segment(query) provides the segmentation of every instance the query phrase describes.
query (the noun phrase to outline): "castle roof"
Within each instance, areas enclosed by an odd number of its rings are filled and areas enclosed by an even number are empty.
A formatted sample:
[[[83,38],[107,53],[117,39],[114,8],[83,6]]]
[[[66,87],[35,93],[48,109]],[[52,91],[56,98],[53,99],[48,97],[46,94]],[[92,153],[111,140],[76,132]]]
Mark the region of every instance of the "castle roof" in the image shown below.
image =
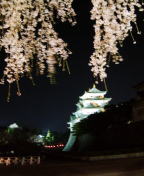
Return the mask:
[[[100,93],[105,94],[107,92],[105,91],[101,91],[96,88],[94,84],[93,87],[94,88],[89,89],[88,92],[91,93]]]
[[[81,121],[82,119],[86,118],[92,114],[97,113],[104,112],[104,108],[108,103],[111,99],[112,98],[105,98],[105,96],[103,96],[107,93],[106,91],[102,91],[98,90],[94,85],[93,88],[90,89],[81,96],[80,95],[79,102],[75,105],[77,105],[77,111],[71,114],[73,115],[70,118],[70,122],[67,124],[70,124],[70,128],[72,131],[72,126],[77,123]]]
[[[106,94],[106,91],[102,91],[98,90],[94,85],[93,88],[92,88],[87,91],[81,96],[78,98],[83,99],[101,99],[98,97],[103,96]]]

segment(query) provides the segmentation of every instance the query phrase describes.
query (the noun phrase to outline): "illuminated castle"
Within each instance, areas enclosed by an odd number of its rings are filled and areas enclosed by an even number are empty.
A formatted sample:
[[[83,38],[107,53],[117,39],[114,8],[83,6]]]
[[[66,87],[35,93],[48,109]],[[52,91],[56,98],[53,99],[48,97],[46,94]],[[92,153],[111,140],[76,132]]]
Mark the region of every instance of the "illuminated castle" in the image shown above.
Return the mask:
[[[88,90],[88,91],[84,93],[84,95],[79,97],[79,102],[75,105],[77,105],[77,111],[73,113],[71,117],[70,116],[70,121],[68,122],[70,130],[70,136],[68,141],[63,151],[70,151],[72,148],[76,140],[77,136],[76,137],[73,133],[73,128],[75,124],[80,122],[82,120],[89,117],[91,114],[103,112],[105,111],[104,107],[108,104],[111,99],[112,98],[106,98],[104,97],[107,92],[106,91],[102,91],[98,90],[94,85],[93,88]]]

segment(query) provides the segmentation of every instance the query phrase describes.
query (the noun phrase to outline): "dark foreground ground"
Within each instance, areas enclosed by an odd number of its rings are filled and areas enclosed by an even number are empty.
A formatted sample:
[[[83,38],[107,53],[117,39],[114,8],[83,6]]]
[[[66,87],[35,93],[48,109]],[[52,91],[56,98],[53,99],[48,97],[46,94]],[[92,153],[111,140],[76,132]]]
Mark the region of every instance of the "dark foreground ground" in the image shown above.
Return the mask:
[[[133,159],[128,159],[110,160],[100,161],[90,162],[65,160],[59,161],[61,160],[50,160],[41,164],[40,166],[35,166],[29,167],[31,166],[19,167],[4,167],[0,166],[0,176],[144,176],[144,158],[137,158]]]

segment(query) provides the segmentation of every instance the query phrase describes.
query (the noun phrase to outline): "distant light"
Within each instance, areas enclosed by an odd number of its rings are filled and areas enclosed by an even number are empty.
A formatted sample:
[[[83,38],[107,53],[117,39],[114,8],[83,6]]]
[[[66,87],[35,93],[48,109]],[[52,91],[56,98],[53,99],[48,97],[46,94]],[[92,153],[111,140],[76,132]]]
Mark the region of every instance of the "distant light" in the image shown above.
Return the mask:
[[[52,149],[55,148],[59,148],[64,147],[64,144],[59,144],[55,145],[46,145],[43,147]]]
[[[38,138],[44,138],[44,136],[42,135],[38,135]]]
[[[127,123],[127,124],[131,124],[132,122],[130,119]]]

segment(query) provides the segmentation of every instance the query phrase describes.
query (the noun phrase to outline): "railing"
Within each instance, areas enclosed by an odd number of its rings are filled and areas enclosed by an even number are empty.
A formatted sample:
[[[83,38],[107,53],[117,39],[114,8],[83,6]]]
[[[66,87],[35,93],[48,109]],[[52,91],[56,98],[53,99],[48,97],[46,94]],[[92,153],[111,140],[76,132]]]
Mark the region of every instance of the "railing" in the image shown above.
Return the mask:
[[[41,161],[41,160],[40,156],[30,156],[28,157],[0,157],[0,165],[6,165],[4,166],[15,165],[23,165],[21,166],[26,165],[31,165],[35,164],[39,165]]]

